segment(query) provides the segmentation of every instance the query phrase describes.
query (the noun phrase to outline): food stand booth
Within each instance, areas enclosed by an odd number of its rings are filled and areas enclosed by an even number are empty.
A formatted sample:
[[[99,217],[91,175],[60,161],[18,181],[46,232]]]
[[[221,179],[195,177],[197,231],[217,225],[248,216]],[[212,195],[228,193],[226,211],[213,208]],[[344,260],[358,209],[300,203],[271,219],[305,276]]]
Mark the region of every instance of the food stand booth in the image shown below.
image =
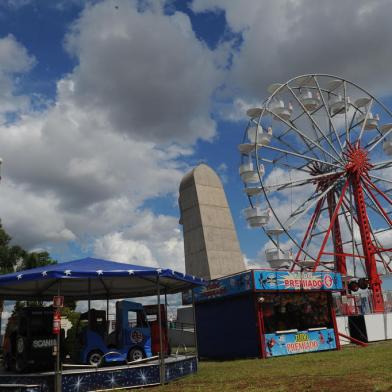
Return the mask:
[[[342,280],[340,274],[329,272],[299,272],[256,270],[249,270],[210,281],[204,286],[193,289],[197,330],[198,353],[201,358],[222,359],[257,357],[264,358],[308,352],[340,349],[332,298],[332,292],[342,290]],[[184,303],[190,303],[191,296],[189,292],[184,297]]]

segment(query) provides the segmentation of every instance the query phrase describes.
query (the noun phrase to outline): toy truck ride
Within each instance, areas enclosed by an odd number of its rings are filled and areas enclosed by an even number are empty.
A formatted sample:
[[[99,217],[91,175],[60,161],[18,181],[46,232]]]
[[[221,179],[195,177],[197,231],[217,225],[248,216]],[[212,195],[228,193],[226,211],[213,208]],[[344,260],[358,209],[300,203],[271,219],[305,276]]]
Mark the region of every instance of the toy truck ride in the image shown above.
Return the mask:
[[[3,344],[3,365],[6,370],[15,370],[19,373],[31,368],[50,369],[53,365],[53,355],[52,357],[53,346],[56,345],[56,335],[52,334],[53,318],[54,311],[52,307],[26,307],[18,310],[9,318],[4,337]]]
[[[145,310],[141,304],[129,301],[118,301],[116,304],[116,317],[114,330],[110,334],[105,310],[100,310],[92,309],[88,312],[81,314],[77,327],[73,356],[75,361],[91,365],[98,366],[115,362],[129,362],[153,356],[152,347],[156,348],[156,343],[159,338],[156,333],[155,328],[152,330],[147,319]],[[164,345],[164,352],[168,353],[167,333],[165,325],[162,332],[166,337],[164,340],[166,347]]]

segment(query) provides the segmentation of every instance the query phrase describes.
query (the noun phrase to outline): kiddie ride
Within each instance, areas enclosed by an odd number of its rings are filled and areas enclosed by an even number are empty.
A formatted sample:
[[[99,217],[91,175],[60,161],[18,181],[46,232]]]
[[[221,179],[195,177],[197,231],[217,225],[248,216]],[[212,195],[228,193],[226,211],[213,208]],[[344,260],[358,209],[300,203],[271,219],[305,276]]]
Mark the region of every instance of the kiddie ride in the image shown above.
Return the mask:
[[[144,307],[138,303],[127,301],[118,301],[116,304],[116,313],[115,326],[113,331],[109,332],[109,322],[106,317],[106,312],[102,310],[91,309],[90,311],[81,314],[76,331],[76,340],[72,356],[73,360],[79,363],[97,366],[117,362],[130,362],[150,357],[158,353],[159,349],[159,330],[158,317],[159,309],[157,305],[152,305]],[[161,305],[161,317],[163,348],[164,354],[169,354],[169,346],[167,337],[166,318],[165,306]]]
[[[91,258],[76,260],[0,275],[0,297],[6,300],[20,300],[53,301],[53,308],[40,306],[33,309],[39,313],[34,319],[29,315],[7,327],[5,343],[6,366],[17,368],[18,372],[0,372],[0,390],[6,389],[34,392],[86,392],[94,390],[115,390],[164,384],[196,372],[198,363],[196,355],[167,355],[170,351],[167,342],[166,319],[167,297],[204,284],[202,279],[169,269],[156,268]],[[117,303],[115,317],[108,317],[108,312],[90,309],[91,301],[106,300],[109,310],[109,301],[156,296],[156,306],[146,307],[132,302],[124,301]],[[67,339],[63,338],[66,327],[71,323],[60,316],[69,313],[61,309],[65,304],[74,301],[88,301],[88,312],[79,316],[80,320],[67,329]],[[165,300],[164,307],[161,301],[162,296]],[[20,374],[25,363],[24,374]],[[128,361],[143,358],[137,361]],[[96,365],[105,365],[100,368]]]
[[[75,342],[68,341],[72,347],[71,358],[73,362],[86,365],[101,366],[99,365],[121,362],[130,362],[151,357],[159,352],[159,342],[158,305],[152,305],[144,307],[138,303],[127,301],[117,301],[116,306],[116,316],[114,330],[109,334],[109,322],[106,317],[106,311],[93,309],[82,314],[76,326]],[[41,369],[50,369],[53,364],[52,352],[56,342],[55,328],[59,328],[61,339],[62,353],[64,346],[64,331],[60,329],[60,319],[55,318],[57,314],[52,307],[27,307],[19,310],[10,318],[7,326],[3,344],[4,366],[6,370],[15,370],[20,373],[32,368]],[[165,355],[170,353],[167,335],[165,306],[161,305],[162,344]]]

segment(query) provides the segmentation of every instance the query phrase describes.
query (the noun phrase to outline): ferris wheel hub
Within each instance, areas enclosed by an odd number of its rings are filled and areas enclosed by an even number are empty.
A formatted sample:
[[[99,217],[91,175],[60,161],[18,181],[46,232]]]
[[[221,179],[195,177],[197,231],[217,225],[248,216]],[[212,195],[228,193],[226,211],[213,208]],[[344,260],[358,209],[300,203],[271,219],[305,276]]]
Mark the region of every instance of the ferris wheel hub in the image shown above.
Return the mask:
[[[361,147],[359,143],[353,145],[348,144],[348,149],[345,154],[347,159],[347,163],[345,167],[346,171],[351,174],[362,175],[368,172],[373,166],[370,162],[368,151]]]

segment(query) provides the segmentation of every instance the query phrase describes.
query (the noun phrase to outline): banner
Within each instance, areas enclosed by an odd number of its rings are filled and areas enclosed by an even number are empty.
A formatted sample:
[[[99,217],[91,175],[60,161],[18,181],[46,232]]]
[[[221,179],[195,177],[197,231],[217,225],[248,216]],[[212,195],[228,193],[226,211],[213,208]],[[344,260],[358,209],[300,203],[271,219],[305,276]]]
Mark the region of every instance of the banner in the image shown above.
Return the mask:
[[[247,271],[239,274],[210,281],[204,286],[193,289],[195,302],[205,301],[210,299],[214,299],[247,292],[253,290],[253,286],[252,275],[250,271]],[[183,293],[183,304],[188,304],[192,303],[191,292]]]
[[[205,301],[211,299],[219,298],[251,291],[268,290],[305,290],[312,290],[316,291],[325,290],[342,290],[342,282],[341,275],[337,273],[327,272],[298,272],[278,271],[252,270],[243,272],[238,274],[209,281],[205,286],[198,287],[193,290],[195,302]],[[192,291],[183,293],[183,305],[192,304]],[[254,277],[254,286],[253,283],[252,273]]]
[[[254,270],[255,289],[258,290],[342,290],[342,282],[341,275],[333,272],[300,272],[278,271],[268,271]]]
[[[336,343],[334,331],[333,329],[321,329],[323,330],[311,331],[305,331],[290,333],[277,333],[265,334],[265,344],[267,357],[287,355],[303,353],[336,349]]]

